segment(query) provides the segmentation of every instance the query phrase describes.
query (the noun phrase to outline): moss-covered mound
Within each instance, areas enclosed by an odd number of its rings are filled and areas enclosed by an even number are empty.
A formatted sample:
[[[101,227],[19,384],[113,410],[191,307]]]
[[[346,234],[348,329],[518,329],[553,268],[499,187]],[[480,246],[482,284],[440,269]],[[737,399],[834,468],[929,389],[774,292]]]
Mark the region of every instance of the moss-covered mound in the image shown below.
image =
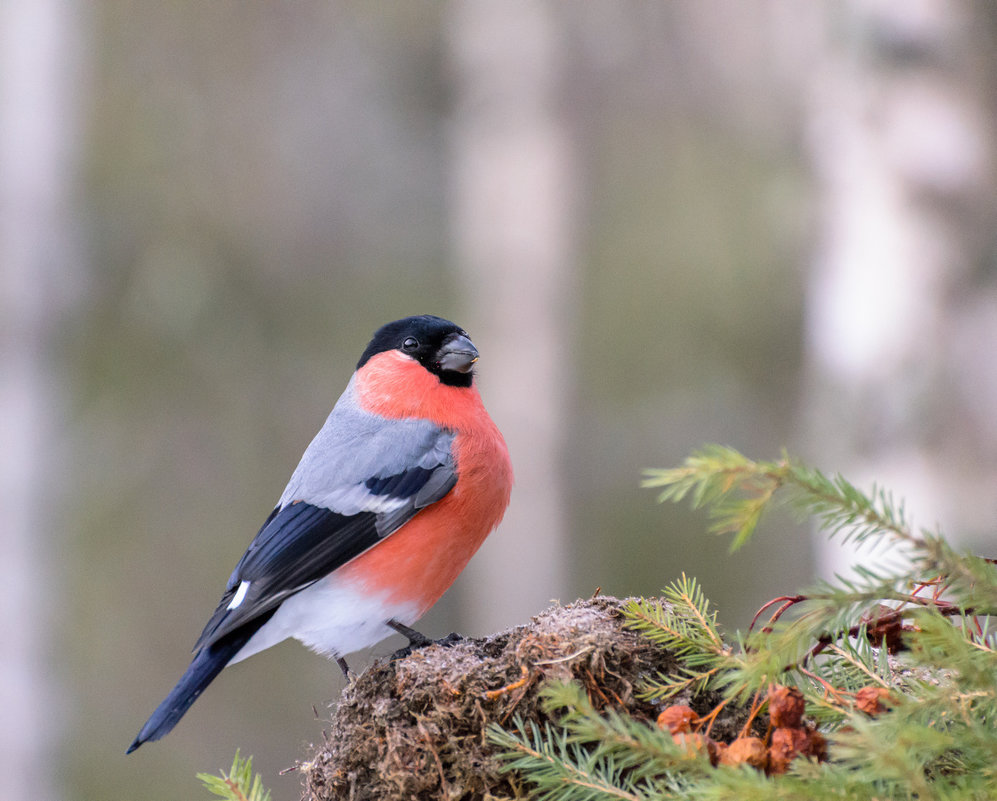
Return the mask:
[[[538,704],[538,689],[545,679],[579,680],[597,708],[613,707],[652,722],[660,710],[636,698],[642,677],[675,670],[676,664],[669,655],[623,625],[621,600],[602,597],[547,609],[528,624],[484,639],[464,639],[446,647],[434,644],[403,658],[378,660],[343,692],[324,742],[299,769],[304,775],[306,801],[424,799],[521,798],[526,794],[500,772],[485,732],[490,723],[508,724],[514,714],[542,724],[546,717]],[[706,711],[714,699],[699,697],[693,705]]]

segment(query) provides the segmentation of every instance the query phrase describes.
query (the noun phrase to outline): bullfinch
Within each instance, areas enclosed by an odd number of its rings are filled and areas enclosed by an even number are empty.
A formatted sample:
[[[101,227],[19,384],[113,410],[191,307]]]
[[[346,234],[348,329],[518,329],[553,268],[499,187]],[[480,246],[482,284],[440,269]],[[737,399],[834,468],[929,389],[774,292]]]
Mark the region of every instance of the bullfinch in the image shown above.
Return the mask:
[[[344,655],[376,643],[397,631],[407,636],[414,647],[429,641],[410,627],[442,596],[502,517],[509,502],[513,478],[506,442],[484,408],[473,378],[478,352],[464,330],[448,320],[423,314],[381,326],[366,347],[342,396],[305,452],[277,504],[231,574],[219,604],[195,644],[193,660],[181,679],[144,725],[127,752],[168,734],[221,669],[291,637],[336,660],[345,674],[348,670]]]

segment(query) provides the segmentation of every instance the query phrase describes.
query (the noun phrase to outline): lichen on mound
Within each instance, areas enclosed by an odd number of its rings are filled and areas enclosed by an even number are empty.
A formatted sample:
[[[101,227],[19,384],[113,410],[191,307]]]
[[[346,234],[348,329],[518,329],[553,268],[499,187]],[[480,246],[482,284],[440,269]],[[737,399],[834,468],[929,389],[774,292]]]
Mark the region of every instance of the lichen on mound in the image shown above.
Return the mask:
[[[678,666],[671,655],[624,627],[620,600],[600,597],[567,605],[551,607],[524,625],[483,639],[463,639],[450,646],[431,645],[399,660],[381,659],[369,667],[341,696],[324,741],[308,761],[298,764],[304,780],[305,801],[374,800],[526,798],[510,776],[501,773],[485,731],[491,722],[507,726],[514,715],[541,723],[547,718],[538,704],[538,689],[545,679],[580,680],[597,708],[624,709],[636,717],[653,721],[660,710],[636,697],[642,678],[672,671]]]

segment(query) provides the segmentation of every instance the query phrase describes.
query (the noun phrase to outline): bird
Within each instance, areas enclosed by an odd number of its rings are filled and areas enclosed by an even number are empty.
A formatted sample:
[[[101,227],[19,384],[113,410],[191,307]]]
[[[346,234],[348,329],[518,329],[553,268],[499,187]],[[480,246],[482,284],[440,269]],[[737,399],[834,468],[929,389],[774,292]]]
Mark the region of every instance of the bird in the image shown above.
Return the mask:
[[[210,683],[225,668],[291,637],[335,661],[349,679],[345,655],[375,644],[395,632],[408,636],[410,647],[422,647],[431,641],[412,626],[447,590],[488,535],[498,526],[508,505],[514,481],[506,441],[485,409],[474,378],[479,354],[465,330],[441,317],[420,314],[388,323],[377,330],[363,352],[343,394],[303,454],[279,500],[229,577],[222,597],[195,644],[190,666],[138,733],[126,753],[168,734]]]

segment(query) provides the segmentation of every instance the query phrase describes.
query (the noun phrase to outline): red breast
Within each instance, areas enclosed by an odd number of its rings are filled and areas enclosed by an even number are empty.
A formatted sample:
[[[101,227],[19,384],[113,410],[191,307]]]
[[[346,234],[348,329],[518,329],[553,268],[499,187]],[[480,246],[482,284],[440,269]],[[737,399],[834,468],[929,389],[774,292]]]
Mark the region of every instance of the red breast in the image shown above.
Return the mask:
[[[513,481],[512,467],[505,441],[483,406],[477,387],[449,387],[415,361],[395,350],[374,355],[356,375],[355,385],[358,401],[365,410],[389,418],[425,418],[455,433],[454,448],[458,478],[453,491],[423,511],[382,542],[338,570],[335,575],[364,585],[370,592],[383,592],[393,601],[415,603],[423,614],[447,590],[490,532],[498,525],[508,504]]]

